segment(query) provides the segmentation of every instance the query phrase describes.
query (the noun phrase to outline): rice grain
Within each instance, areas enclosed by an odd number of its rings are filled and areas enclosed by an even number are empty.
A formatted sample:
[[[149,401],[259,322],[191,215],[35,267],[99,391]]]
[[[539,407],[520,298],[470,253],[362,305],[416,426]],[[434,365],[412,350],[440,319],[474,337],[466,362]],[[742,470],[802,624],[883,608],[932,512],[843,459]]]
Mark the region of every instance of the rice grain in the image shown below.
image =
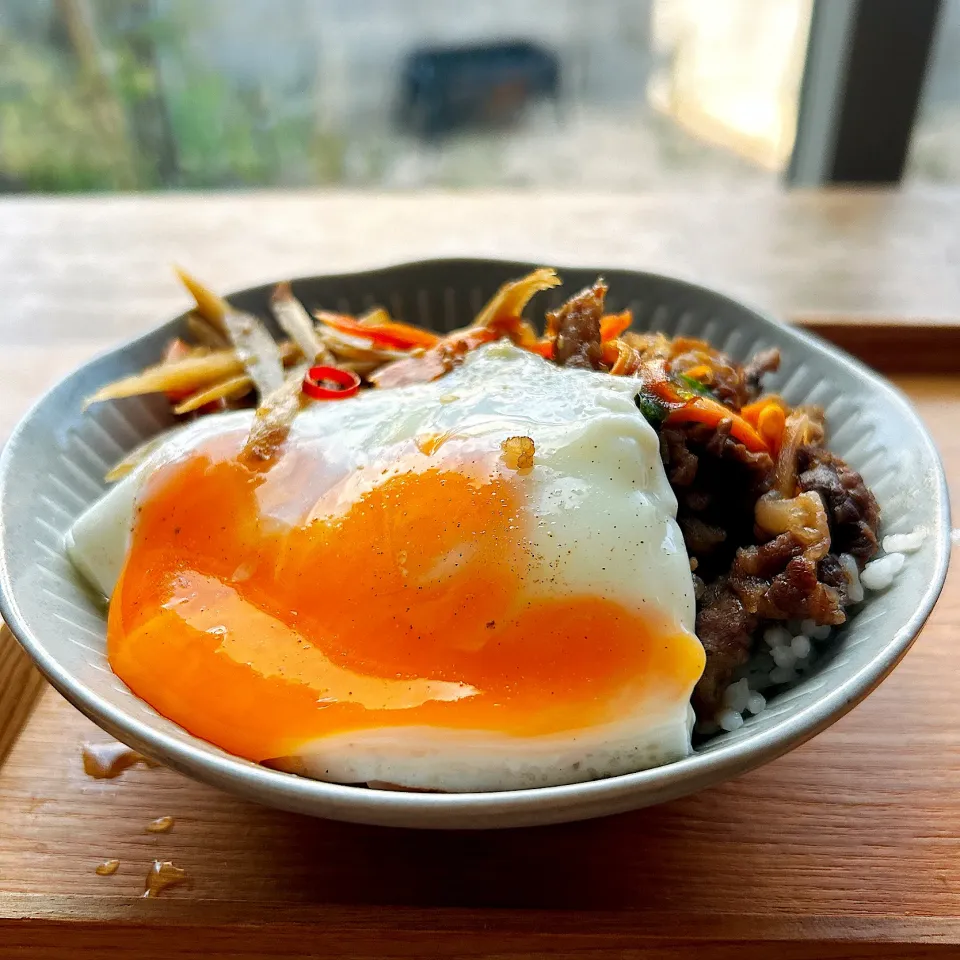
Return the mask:
[[[890,553],[867,564],[860,576],[861,584],[867,589],[875,591],[883,590],[890,586],[893,580],[903,567],[905,562],[905,556],[901,553]]]
[[[857,562],[853,556],[849,554],[842,554],[839,559],[843,567],[844,573],[848,583],[848,596],[851,603],[860,603],[864,598],[864,591],[859,572]]]
[[[744,720],[741,714],[731,709],[724,709],[717,716],[717,722],[720,727],[727,732],[731,732],[736,730],[743,726]]]
[[[925,539],[925,532],[919,527],[910,532],[902,534],[892,534],[883,538],[882,545],[884,552],[888,554],[897,553],[913,553],[920,549]]]
[[[809,656],[812,649],[812,645],[810,639],[805,635],[801,634],[792,638],[791,645],[791,650],[797,659],[804,659]]]
[[[765,641],[771,648],[775,648],[789,645],[792,639],[790,631],[781,626],[768,627],[764,632],[763,637]]]
[[[791,669],[794,667],[797,657],[791,646],[780,646],[773,648],[772,654],[775,663],[778,668]]]
[[[747,678],[742,678],[728,686],[724,692],[723,701],[724,706],[736,712],[741,713],[746,707],[749,699],[750,693],[749,683]]]
[[[766,706],[766,701],[763,695],[757,691],[752,691],[747,702],[746,708],[751,714],[756,715],[762,712]]]
[[[770,672],[770,679],[773,684],[785,684],[795,681],[798,677],[796,671],[791,667],[781,667],[779,666]]]

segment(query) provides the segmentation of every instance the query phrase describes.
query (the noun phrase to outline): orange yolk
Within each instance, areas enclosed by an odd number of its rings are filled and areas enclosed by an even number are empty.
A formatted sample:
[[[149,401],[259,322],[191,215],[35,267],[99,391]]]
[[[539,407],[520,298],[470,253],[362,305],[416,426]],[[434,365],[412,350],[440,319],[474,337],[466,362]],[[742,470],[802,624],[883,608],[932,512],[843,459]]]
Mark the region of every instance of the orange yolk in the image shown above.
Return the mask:
[[[636,712],[645,701],[653,705],[686,699],[703,666],[703,650],[664,618],[602,597],[531,589],[538,558],[529,534],[532,518],[523,475],[507,470],[493,453],[456,461],[456,450],[441,459],[412,451],[370,485],[326,474],[316,452],[289,450],[271,470],[255,472],[235,458],[243,437],[225,438],[155,472],[142,490],[129,554],[110,606],[107,649],[114,671],[145,701],[192,733],[254,762],[289,756],[314,739],[362,729],[419,725],[532,737],[603,724]],[[282,500],[293,484],[313,500],[296,523],[281,523],[263,507]]]

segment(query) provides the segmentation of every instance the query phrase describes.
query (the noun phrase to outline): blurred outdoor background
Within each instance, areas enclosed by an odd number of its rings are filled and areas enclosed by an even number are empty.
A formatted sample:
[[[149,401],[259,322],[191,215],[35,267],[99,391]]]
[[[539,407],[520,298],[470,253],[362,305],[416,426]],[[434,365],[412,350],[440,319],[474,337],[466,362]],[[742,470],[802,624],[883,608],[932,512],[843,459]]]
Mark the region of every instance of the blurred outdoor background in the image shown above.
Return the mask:
[[[0,0],[0,192],[334,185],[395,189],[490,186],[636,190],[726,184],[779,186],[791,164],[814,0],[485,0],[484,4],[435,0]],[[942,0],[904,174],[907,181],[960,182],[960,0]]]

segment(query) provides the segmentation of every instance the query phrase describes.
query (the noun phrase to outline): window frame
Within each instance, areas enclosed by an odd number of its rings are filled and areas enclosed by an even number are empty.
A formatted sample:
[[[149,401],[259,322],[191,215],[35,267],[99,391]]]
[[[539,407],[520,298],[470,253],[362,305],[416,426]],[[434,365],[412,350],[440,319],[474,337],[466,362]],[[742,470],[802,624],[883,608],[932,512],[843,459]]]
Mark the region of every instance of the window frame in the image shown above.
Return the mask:
[[[800,99],[796,138],[785,181],[791,186],[811,186],[839,183],[898,184],[902,178],[942,8],[942,0],[814,0]]]

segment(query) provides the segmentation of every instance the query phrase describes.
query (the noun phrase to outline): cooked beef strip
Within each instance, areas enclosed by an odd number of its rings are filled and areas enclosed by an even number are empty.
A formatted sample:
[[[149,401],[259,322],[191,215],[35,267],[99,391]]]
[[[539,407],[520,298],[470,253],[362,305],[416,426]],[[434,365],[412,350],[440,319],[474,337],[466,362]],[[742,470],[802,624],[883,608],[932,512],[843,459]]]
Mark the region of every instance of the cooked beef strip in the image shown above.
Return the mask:
[[[845,622],[840,593],[833,587],[821,583],[818,578],[818,564],[802,554],[802,546],[791,544],[792,534],[783,534],[775,540],[761,546],[741,548],[734,563],[730,578],[730,585],[740,598],[746,609],[764,619],[777,621],[811,619],[820,624],[836,625]],[[742,572],[753,565],[757,554],[786,539],[786,550],[777,549],[770,555],[777,558],[772,566],[779,569],[764,576]],[[769,559],[764,565],[770,567]]]
[[[798,557],[789,561],[783,573],[775,577],[764,597],[759,611],[762,617],[781,620],[795,619],[799,620],[810,619],[819,624],[839,625],[846,621],[838,592],[834,588],[819,582],[816,563],[806,557]]]
[[[848,593],[849,585],[844,568],[837,554],[831,552],[818,563],[818,579],[826,585],[833,588],[838,594],[841,606],[845,607],[850,605]]]
[[[706,378],[698,376],[716,399],[736,411],[760,396],[760,380],[764,373],[777,370],[781,358],[777,349],[762,350],[745,366],[734,363],[730,358],[703,341],[678,336],[672,341],[666,341],[666,347],[659,347],[660,353],[666,355],[674,372],[685,373],[706,366],[710,372]]]
[[[702,718],[711,718],[720,704],[724,692],[737,668],[747,662],[752,648],[758,619],[748,612],[725,578],[721,577],[703,589],[698,600],[698,611],[696,619],[696,632],[706,652],[706,668],[695,689],[693,702],[696,713]]]
[[[694,516],[685,516],[678,519],[688,551],[694,558],[709,553],[725,541],[727,537],[726,531],[721,527],[709,524]]]
[[[773,471],[773,463],[769,455],[752,453],[729,436],[730,422],[726,420],[716,429],[702,424],[678,424],[661,428],[661,450],[668,478],[678,498],[678,518],[689,553],[697,560],[699,573],[708,583],[729,571],[737,549],[742,543],[753,543],[754,508],[757,498],[768,490]]]
[[[699,464],[699,457],[689,449],[689,440],[685,427],[663,427],[660,433],[660,441],[661,457],[664,464],[669,482],[674,489],[690,487],[694,481]],[[708,500],[710,495],[706,494]]]
[[[792,532],[786,532],[762,544],[739,547],[730,575],[737,580],[752,580],[770,581],[773,577],[782,572],[790,561],[803,554],[804,545]],[[752,606],[752,612],[756,612],[756,606]]]
[[[714,429],[701,424],[664,425],[660,431],[661,452],[669,481],[678,498],[678,519],[689,553],[697,564],[697,633],[706,650],[706,667],[693,699],[700,718],[712,717],[721,704],[723,692],[745,662],[765,626],[794,619],[811,619],[820,624],[836,625],[845,622],[844,607],[849,603],[846,578],[837,554],[851,551],[862,562],[876,554],[877,505],[860,477],[841,460],[815,444],[800,447],[799,494],[814,490],[822,498],[831,530],[830,553],[818,560],[804,555],[804,543],[790,531],[760,543],[754,521],[757,499],[770,489],[776,467],[767,454],[753,454],[729,435],[729,421]]]
[[[878,549],[877,529],[879,517],[879,509],[875,497],[867,488],[861,476],[838,457],[820,447],[808,445],[800,448],[798,455],[799,485],[801,491],[813,490],[819,493],[826,508],[831,530],[831,550],[835,553],[851,553],[861,566],[876,554]]]
[[[603,314],[607,285],[599,278],[594,285],[577,294],[556,311],[547,314],[547,331],[554,333],[555,341],[554,359],[559,365],[592,369],[603,369],[600,320]]]

